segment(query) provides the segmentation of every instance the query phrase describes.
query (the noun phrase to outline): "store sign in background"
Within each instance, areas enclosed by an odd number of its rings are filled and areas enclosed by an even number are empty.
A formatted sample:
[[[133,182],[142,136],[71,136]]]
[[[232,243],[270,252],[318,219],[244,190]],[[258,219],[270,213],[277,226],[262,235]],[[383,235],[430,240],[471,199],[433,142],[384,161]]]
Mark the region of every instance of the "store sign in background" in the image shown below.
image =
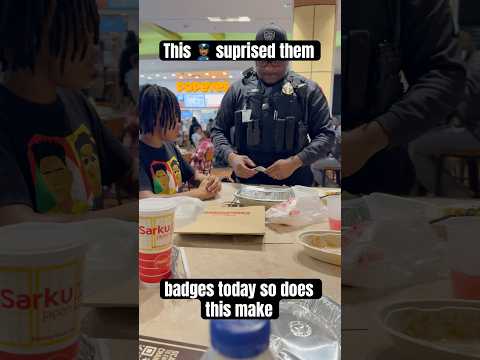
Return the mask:
[[[189,93],[181,93],[176,95],[179,102],[179,104],[182,109],[187,108],[218,108],[221,104],[222,99],[224,95],[223,93],[209,93],[205,94]]]
[[[205,106],[205,98],[204,94],[186,94],[184,97],[184,104],[185,108],[204,108]]]
[[[176,92],[185,92],[189,93],[193,92],[214,93],[225,93],[229,87],[229,83],[226,81],[213,81],[215,82],[207,81],[203,82],[197,81],[180,81],[176,82]]]

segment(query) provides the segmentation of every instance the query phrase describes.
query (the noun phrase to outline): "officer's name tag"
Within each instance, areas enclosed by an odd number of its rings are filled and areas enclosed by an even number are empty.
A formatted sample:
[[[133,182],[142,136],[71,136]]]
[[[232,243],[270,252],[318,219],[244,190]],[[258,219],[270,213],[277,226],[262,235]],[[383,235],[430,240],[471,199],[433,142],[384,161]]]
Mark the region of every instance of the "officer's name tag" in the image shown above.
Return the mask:
[[[251,117],[252,110],[250,109],[243,109],[245,110],[241,110],[242,114],[242,123],[252,122]]]

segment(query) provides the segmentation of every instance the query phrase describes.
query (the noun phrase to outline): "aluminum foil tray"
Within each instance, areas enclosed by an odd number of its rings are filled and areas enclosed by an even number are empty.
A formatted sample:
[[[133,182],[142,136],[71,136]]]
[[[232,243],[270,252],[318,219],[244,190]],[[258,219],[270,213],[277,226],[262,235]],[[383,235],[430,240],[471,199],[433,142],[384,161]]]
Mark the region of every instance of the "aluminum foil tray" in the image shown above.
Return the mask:
[[[102,360],[102,357],[100,353],[101,353],[95,344],[95,342],[84,335],[83,334],[80,338],[80,342],[79,351],[77,358],[79,360]]]
[[[279,203],[286,201],[295,196],[293,190],[289,187],[260,186],[241,186],[243,187],[234,194],[236,200],[242,205],[259,205],[272,206]]]
[[[170,278],[177,279],[185,279],[189,277],[188,270],[188,266],[185,262],[186,260],[184,256],[185,256],[183,252],[178,247],[174,246],[172,249],[171,259],[172,265],[172,277]]]
[[[310,300],[284,300],[280,302],[280,314],[278,319],[272,321],[272,332],[270,346],[272,352],[277,360],[340,360],[341,356],[341,307],[325,296],[320,299]]]

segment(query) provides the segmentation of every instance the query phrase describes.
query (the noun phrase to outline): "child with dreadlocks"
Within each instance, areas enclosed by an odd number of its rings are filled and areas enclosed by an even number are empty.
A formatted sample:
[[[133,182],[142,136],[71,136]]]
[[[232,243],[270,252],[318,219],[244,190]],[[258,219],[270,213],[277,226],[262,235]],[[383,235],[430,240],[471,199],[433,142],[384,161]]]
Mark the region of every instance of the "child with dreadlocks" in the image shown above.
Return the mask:
[[[140,92],[139,108],[141,137],[139,146],[140,162],[139,178],[140,198],[151,197],[156,195],[165,196],[173,196],[178,195],[184,183],[194,181],[200,184],[197,188],[180,193],[183,196],[190,196],[204,200],[212,198],[221,190],[221,182],[217,177],[205,175],[193,169],[183,158],[173,143],[178,137],[181,125],[181,112],[176,96],[167,88],[154,85],[145,85]]]
[[[95,78],[96,45],[99,37],[99,16],[95,0],[1,0],[0,5],[0,72],[4,72],[4,80],[0,88],[0,225],[29,221],[67,222],[82,219],[105,217],[133,220],[138,219],[137,202],[109,209],[103,209],[103,186],[126,179],[131,180],[131,161],[125,149],[103,126],[94,109],[79,91],[88,87]],[[38,149],[56,149],[49,152]]]

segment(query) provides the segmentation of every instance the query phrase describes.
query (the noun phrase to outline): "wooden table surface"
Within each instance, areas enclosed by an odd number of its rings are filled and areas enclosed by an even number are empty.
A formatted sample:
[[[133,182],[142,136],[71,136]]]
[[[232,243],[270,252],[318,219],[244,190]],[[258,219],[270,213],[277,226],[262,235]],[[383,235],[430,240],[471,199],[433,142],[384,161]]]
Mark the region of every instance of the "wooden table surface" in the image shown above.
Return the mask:
[[[297,235],[306,230],[327,229],[329,224],[325,221],[319,224],[300,229],[292,229],[285,226],[267,226],[265,237],[243,236],[176,235],[174,240],[176,245],[184,249],[192,278],[310,278],[321,279],[323,283],[323,294],[340,303],[341,297],[341,269],[336,266],[323,263],[310,257],[297,242]],[[140,306],[140,335],[208,346],[208,322],[200,318],[200,302],[195,300],[160,300],[158,288],[149,288],[141,286],[139,298]],[[212,204],[221,204],[233,200],[233,195],[240,185],[225,183],[218,199],[206,202]],[[321,193],[330,189],[317,189]],[[178,326],[179,323],[185,323],[189,326]]]

